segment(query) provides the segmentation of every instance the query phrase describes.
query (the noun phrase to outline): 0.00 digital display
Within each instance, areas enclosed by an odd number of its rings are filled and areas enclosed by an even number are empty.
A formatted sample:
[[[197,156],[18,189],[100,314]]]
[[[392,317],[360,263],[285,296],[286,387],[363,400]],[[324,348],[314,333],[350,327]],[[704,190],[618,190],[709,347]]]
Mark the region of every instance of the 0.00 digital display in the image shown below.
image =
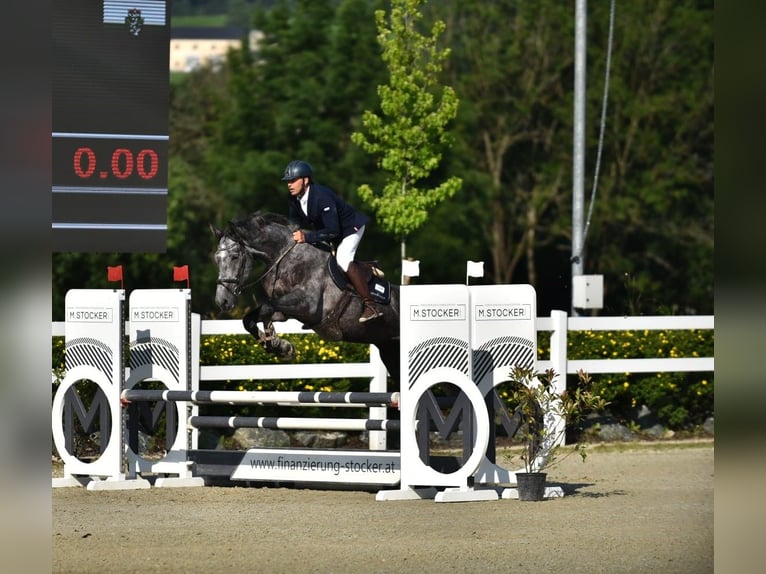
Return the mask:
[[[141,140],[81,138],[54,138],[53,144],[54,178],[53,184],[57,187],[107,187],[111,186],[130,187],[165,187],[167,180],[167,140]]]

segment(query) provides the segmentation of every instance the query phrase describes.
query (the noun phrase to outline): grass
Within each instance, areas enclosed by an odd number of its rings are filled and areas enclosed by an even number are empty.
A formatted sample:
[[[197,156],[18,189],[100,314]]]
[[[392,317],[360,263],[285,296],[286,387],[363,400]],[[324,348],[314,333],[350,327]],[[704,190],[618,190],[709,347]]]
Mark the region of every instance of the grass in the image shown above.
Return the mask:
[[[645,451],[663,451],[685,449],[710,448],[714,446],[714,438],[694,438],[675,440],[646,440],[611,442],[587,442],[587,453],[599,452],[608,453],[615,453]],[[497,453],[501,455],[518,455],[521,451],[521,446],[516,444],[503,444],[498,442],[496,448]],[[462,449],[446,447],[438,448],[432,448],[430,453],[442,455],[461,455]],[[563,447],[562,456],[568,456],[567,451],[575,445],[567,445]]]
[[[631,441],[600,443],[588,443],[587,451],[616,452],[625,452],[647,450],[670,450],[700,448],[708,448],[714,445],[714,438],[695,438],[693,439],[669,440],[645,441]]]

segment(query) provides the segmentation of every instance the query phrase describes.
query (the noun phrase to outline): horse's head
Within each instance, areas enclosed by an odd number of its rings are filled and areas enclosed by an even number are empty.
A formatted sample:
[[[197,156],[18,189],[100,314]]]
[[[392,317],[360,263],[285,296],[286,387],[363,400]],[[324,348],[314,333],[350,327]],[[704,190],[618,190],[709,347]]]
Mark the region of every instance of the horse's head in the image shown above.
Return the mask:
[[[286,217],[273,214],[256,212],[247,217],[231,221],[225,230],[221,230],[212,225],[210,227],[217,241],[217,249],[214,256],[218,269],[218,275],[215,302],[224,313],[230,311],[237,305],[237,298],[248,285],[247,281],[253,268],[256,259],[267,265],[267,270],[282,258],[296,244],[292,238],[292,227]]]
[[[242,239],[237,235],[236,227],[231,226],[225,231],[219,229],[212,225],[210,227],[217,241],[217,248],[214,255],[214,259],[218,268],[218,274],[215,301],[221,311],[227,312],[232,310],[236,305],[238,299],[252,270],[253,259]]]

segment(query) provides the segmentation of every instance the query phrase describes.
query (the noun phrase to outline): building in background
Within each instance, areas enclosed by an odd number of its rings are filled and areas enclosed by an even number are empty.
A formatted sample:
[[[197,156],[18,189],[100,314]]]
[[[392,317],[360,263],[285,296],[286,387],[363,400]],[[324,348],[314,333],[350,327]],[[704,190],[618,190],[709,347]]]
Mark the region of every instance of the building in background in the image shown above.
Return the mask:
[[[227,52],[233,48],[238,50],[243,39],[247,39],[250,50],[254,50],[262,34],[256,31],[233,27],[171,27],[170,56],[170,72],[189,72],[199,67],[208,65],[214,66],[225,61]]]

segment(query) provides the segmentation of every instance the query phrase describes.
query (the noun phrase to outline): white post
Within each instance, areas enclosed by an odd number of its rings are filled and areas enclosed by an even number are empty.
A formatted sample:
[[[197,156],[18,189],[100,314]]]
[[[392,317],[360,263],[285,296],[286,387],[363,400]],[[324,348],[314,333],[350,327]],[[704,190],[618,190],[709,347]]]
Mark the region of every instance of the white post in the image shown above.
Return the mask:
[[[370,363],[373,374],[370,384],[370,392],[387,392],[387,380],[388,372],[380,356],[379,350],[374,345],[370,345]],[[369,450],[386,450],[387,447],[386,430],[380,431],[369,431]],[[369,419],[387,419],[387,407],[369,407]]]
[[[200,359],[201,337],[201,316],[196,313],[191,313],[191,358],[190,381],[190,390],[197,391],[200,389]],[[190,446],[192,450],[199,450],[199,429],[191,427]],[[199,416],[199,406],[195,404],[191,408],[191,416]]]
[[[551,316],[553,327],[550,342],[550,356],[552,367],[557,376],[554,382],[557,394],[561,394],[566,388],[567,368],[567,352],[568,318],[566,312],[558,310],[551,310]],[[560,432],[558,437],[557,444],[562,445],[565,437]],[[557,421],[557,425],[565,424],[565,421]]]

